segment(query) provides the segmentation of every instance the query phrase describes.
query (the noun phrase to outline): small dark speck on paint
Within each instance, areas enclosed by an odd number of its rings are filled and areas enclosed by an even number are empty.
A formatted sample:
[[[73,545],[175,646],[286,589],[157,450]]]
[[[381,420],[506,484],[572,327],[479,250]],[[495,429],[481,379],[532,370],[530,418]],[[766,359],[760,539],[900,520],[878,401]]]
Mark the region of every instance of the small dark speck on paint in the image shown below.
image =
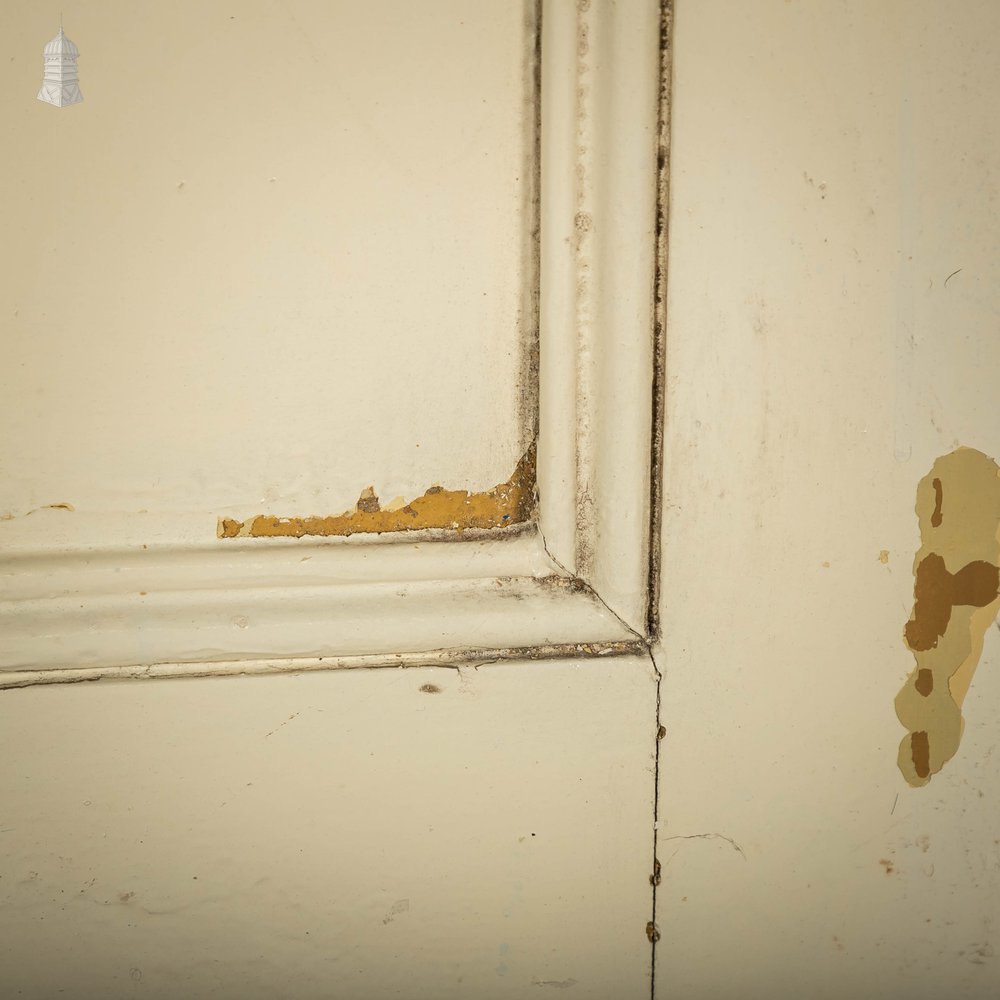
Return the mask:
[[[421,686],[419,690],[424,693],[440,693],[442,689],[437,685],[428,683]]]

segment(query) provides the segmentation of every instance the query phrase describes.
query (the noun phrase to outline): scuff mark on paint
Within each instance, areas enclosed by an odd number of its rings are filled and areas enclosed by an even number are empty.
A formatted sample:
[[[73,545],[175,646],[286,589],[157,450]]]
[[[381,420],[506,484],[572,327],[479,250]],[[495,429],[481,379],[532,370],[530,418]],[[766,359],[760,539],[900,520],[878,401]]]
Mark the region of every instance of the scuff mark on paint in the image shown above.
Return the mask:
[[[410,907],[410,900],[408,898],[395,901],[389,909],[382,921],[382,925],[387,925],[393,922],[396,916],[409,911]]]
[[[264,735],[264,739],[268,738],[299,716],[301,712],[295,712],[273,729]]]
[[[923,543],[914,560],[914,606],[903,637],[917,664],[894,701],[897,715],[908,732],[899,746],[898,767],[911,786],[924,786],[957,752],[964,728],[962,706],[982,651],[984,636],[1000,609],[1000,468],[994,460],[974,449],[960,448],[938,459],[917,487],[916,508]]]
[[[75,513],[76,509],[73,504],[66,502],[60,502],[44,505],[25,512],[22,516],[26,517],[44,510],[63,510]],[[0,520],[14,520],[18,515],[9,512],[0,515]]]
[[[534,443],[519,462],[510,479],[487,491],[472,493],[462,490],[448,490],[439,485],[432,486],[422,496],[399,506],[394,502],[383,509],[373,487],[367,487],[361,494],[354,510],[331,516],[287,517],[260,515],[242,521],[226,518],[218,519],[217,535],[221,538],[331,536],[347,536],[358,533],[386,533],[435,528],[462,531],[468,529],[498,529],[526,522],[533,516],[535,508],[535,448]]]
[[[747,857],[740,845],[731,837],[718,833],[700,833],[702,834],[684,835],[674,835],[669,837],[663,838],[663,842],[675,840],[718,839],[725,841],[746,861]]]

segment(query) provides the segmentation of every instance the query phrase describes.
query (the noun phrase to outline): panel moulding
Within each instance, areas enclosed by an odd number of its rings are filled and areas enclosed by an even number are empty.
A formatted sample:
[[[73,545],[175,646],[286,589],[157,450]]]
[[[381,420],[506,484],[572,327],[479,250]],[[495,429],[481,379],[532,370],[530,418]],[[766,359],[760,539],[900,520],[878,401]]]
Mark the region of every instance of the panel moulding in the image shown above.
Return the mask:
[[[218,536],[200,519],[47,510],[0,526],[0,679],[5,687],[55,680],[217,674],[571,656],[619,656],[648,650],[653,618],[648,615],[656,512],[651,506],[655,374],[657,242],[663,243],[665,136],[662,96],[661,24],[669,9],[652,0],[619,5],[546,0],[531,6],[532,50],[525,57],[526,100],[533,100],[535,188],[525,202],[535,274],[523,296],[522,321],[529,346],[536,326],[538,352],[526,351],[525,373],[538,387],[526,395],[538,418],[525,421],[534,443],[508,481],[482,493],[436,488],[407,503],[383,505],[373,490],[365,490],[353,511],[325,518],[257,516],[219,521]]]

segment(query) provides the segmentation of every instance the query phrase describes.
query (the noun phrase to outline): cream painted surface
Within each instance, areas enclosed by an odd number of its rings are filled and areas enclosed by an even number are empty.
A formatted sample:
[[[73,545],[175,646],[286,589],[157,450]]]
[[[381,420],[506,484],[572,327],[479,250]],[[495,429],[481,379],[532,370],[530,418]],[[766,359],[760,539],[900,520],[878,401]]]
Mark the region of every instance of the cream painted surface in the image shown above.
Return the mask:
[[[348,671],[302,676],[104,683],[6,692],[0,700],[0,991],[6,997],[209,997],[270,1000],[330,997],[490,998],[562,995],[599,999],[648,996],[649,804],[656,683],[648,658],[586,663],[520,664],[453,670]]]
[[[641,996],[647,991],[648,827],[654,680],[648,658],[609,663],[507,664],[499,669],[354,671],[307,676],[111,683],[7,692],[0,702],[0,800],[3,804],[0,975],[4,995],[196,997],[519,997],[546,993],[544,985],[572,981],[571,997]]]
[[[665,873],[659,896],[658,995],[663,998],[995,998],[1000,992],[1000,767],[1000,638],[992,627],[964,709],[967,728],[958,755],[925,789],[907,787],[895,765],[902,735],[892,701],[913,663],[901,635],[913,598],[912,563],[921,541],[914,509],[916,485],[937,458],[960,444],[1000,454],[997,374],[1000,369],[1000,232],[997,38],[1000,9],[994,2],[820,2],[679,2],[676,12],[669,328],[662,719],[659,854]]]
[[[5,138],[0,174],[0,331],[5,351],[0,377],[0,514],[21,515],[48,504],[71,503],[81,515],[191,512],[212,537],[217,516],[340,514],[372,483],[383,500],[418,496],[435,483],[481,491],[506,480],[529,443],[532,417],[521,400],[522,345],[532,337],[530,233],[534,131],[530,2],[288,0],[35,2],[6,0],[0,54],[0,126]],[[37,101],[43,46],[57,32],[61,10],[68,36],[78,45],[83,104],[60,110]]]

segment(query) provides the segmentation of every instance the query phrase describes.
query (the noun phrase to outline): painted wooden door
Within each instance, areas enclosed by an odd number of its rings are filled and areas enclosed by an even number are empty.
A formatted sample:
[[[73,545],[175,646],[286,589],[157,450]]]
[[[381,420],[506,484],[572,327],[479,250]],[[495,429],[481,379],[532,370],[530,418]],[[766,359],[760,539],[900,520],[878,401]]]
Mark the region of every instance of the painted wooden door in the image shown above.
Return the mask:
[[[942,12],[929,2],[553,0],[526,2],[143,4],[63,4],[65,45],[54,8],[11,2],[0,72],[0,109],[12,152],[3,163],[2,367],[0,684],[0,982],[9,996],[430,997],[995,997],[1000,858],[996,828],[998,506],[996,93],[996,5],[973,0]],[[83,101],[56,106],[35,94],[76,79]]]
[[[4,163],[2,477],[2,792],[3,994],[12,996],[501,997],[565,989],[579,996],[648,995],[651,985],[657,668],[650,655],[654,326],[659,184],[661,37],[657,3],[595,8],[533,0],[245,3],[103,3],[63,8],[13,4],[0,101],[12,153]]]

